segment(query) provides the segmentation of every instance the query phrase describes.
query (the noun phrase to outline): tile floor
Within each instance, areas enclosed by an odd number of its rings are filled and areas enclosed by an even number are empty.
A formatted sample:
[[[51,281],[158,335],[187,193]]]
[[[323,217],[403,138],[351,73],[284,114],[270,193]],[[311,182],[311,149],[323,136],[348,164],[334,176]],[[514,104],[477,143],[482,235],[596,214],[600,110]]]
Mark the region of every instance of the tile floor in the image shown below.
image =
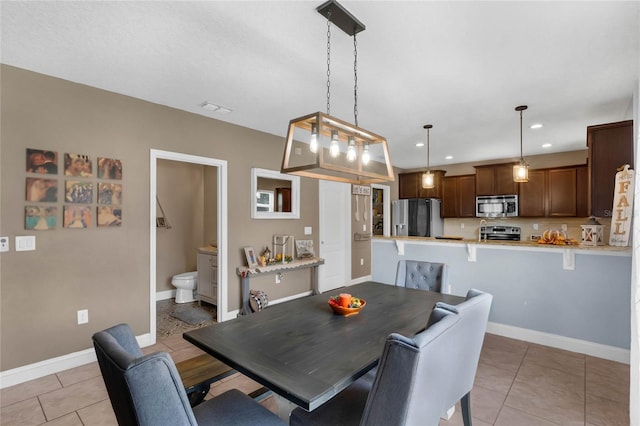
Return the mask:
[[[493,335],[487,333],[473,390],[471,395],[473,424],[477,426],[537,426],[560,425],[609,426],[628,425],[629,369],[627,365]],[[97,364],[93,363],[0,390],[0,422],[2,426],[54,425],[58,426],[95,425],[117,425]],[[168,351],[176,362],[198,355],[202,352],[184,340],[180,334],[159,338],[156,345],[143,349],[145,353],[160,350]],[[238,373],[212,385],[209,396],[215,396],[233,387],[248,393],[261,386]],[[458,406],[450,421],[441,421],[440,426],[463,425]],[[277,405],[273,396],[261,402],[277,414]]]

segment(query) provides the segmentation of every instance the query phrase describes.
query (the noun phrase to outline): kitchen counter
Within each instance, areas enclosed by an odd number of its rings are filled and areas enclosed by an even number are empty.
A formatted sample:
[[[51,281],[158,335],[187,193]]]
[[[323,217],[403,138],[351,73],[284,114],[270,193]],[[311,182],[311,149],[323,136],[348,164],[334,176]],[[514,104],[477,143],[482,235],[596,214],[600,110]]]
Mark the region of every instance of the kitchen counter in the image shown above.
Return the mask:
[[[529,250],[533,249],[558,251],[560,249],[568,249],[581,252],[592,252],[592,254],[598,254],[595,252],[605,252],[610,255],[618,254],[631,256],[632,251],[632,247],[624,247],[604,245],[598,246],[589,246],[580,244],[576,245],[562,245],[542,244],[532,241],[507,241],[495,240],[479,241],[476,239],[460,239],[456,237],[446,238],[396,236],[390,237],[373,235],[372,240],[383,240],[402,241],[414,243],[441,244],[450,244],[465,245],[484,246],[494,248],[524,249]]]

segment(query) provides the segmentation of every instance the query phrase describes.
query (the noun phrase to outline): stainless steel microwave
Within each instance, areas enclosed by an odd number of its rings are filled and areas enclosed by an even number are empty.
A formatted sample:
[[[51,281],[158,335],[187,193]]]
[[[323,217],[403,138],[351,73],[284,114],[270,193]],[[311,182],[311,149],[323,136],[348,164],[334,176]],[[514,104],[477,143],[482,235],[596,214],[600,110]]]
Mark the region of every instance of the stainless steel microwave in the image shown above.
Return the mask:
[[[500,195],[498,196],[476,196],[476,217],[490,218],[509,217],[518,217],[518,195]]]

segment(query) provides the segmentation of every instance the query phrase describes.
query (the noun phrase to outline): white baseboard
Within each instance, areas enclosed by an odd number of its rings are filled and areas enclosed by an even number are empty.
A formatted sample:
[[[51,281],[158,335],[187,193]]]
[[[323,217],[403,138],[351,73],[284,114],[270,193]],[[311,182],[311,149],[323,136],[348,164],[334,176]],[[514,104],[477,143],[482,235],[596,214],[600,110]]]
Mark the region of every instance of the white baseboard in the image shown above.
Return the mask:
[[[493,334],[556,348],[627,364],[630,364],[630,350],[600,344],[572,338],[507,325],[489,322],[487,326],[487,332]]]
[[[17,368],[0,372],[0,389],[12,386],[62,371],[91,363],[96,361],[96,356],[93,348],[84,350],[49,359]],[[136,337],[141,347],[150,346],[152,340],[151,335],[148,333]]]
[[[156,301],[166,300],[168,299],[175,298],[176,290],[177,289],[172,289],[174,290],[168,290],[157,292],[156,293]]]

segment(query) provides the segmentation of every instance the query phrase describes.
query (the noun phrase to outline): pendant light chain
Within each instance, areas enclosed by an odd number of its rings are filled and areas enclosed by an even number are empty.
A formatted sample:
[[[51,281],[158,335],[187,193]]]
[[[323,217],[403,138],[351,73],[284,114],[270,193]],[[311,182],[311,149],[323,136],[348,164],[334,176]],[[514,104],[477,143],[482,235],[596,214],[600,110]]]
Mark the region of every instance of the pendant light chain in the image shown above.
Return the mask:
[[[430,155],[430,129],[431,128],[427,127],[427,172],[431,171],[430,170],[430,161],[429,163]]]
[[[330,28],[331,30],[331,9],[327,13],[327,96],[326,94],[327,102],[327,115],[330,115],[330,53],[331,47],[330,43],[331,33]]]
[[[357,47],[356,32],[353,36],[354,50],[354,124],[358,127],[358,92],[357,61]]]
[[[523,127],[522,123],[523,119],[523,111],[522,109],[518,112],[520,112],[520,148],[521,154],[520,158],[521,162],[524,162],[523,153]]]

